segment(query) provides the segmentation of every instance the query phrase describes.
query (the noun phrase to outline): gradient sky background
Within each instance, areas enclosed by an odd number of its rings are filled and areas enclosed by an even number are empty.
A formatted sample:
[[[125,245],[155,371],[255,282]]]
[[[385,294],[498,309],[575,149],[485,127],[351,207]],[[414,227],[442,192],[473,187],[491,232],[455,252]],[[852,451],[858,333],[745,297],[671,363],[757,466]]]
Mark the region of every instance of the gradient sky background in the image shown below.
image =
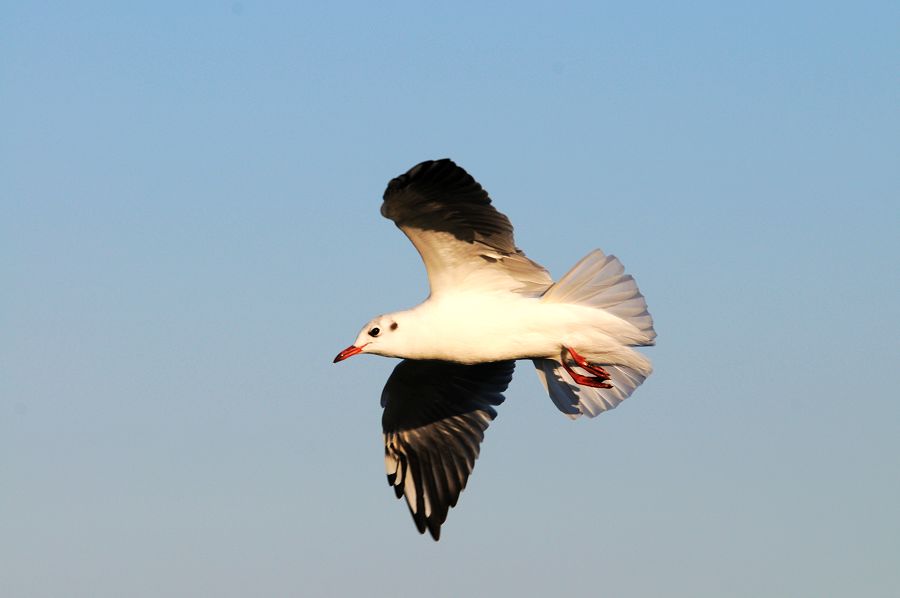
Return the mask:
[[[780,596],[896,596],[900,591],[900,364],[898,360],[900,133],[897,78],[900,10],[895,2],[607,3],[278,3],[3,3],[0,18],[0,590],[4,596]],[[423,267],[405,237],[377,213],[385,183],[421,160],[449,156],[473,173],[517,227],[517,243],[558,277],[595,246],[619,256],[638,281],[657,323],[659,346],[647,350],[657,371],[634,396],[614,412],[572,423],[555,410],[528,363],[521,364],[460,503],[450,514],[440,544],[420,535],[384,481],[378,396],[395,361],[367,356],[334,366],[331,359],[372,315],[414,305],[428,293]]]

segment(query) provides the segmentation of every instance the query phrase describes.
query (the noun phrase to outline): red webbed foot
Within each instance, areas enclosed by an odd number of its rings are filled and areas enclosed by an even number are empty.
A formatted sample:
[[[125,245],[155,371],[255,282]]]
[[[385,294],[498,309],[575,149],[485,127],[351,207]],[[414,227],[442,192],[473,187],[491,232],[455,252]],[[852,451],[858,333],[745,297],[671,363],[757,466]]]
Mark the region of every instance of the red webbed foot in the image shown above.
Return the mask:
[[[566,362],[565,351],[562,356],[562,365],[577,384],[597,388],[612,388],[612,385],[606,382],[612,378],[605,369],[598,365],[590,363],[582,356],[573,349],[569,347],[563,347],[569,354],[578,366],[590,374],[589,376],[582,375],[574,371]]]

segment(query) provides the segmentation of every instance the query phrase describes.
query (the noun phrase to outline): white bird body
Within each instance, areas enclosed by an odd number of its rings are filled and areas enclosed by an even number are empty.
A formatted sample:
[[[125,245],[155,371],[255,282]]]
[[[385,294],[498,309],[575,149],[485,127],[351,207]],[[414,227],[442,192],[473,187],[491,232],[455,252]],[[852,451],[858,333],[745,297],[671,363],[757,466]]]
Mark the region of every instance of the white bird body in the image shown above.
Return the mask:
[[[385,356],[422,360],[441,360],[469,364],[509,360],[545,358],[558,360],[566,347],[572,347],[594,363],[626,365],[649,373],[649,362],[640,354],[625,345],[645,344],[648,338],[632,324],[604,310],[583,305],[558,303],[503,291],[487,292],[468,289],[431,298],[411,309],[383,316],[396,322],[403,333],[395,335],[368,352]],[[364,330],[357,343],[367,343]]]
[[[449,160],[425,161],[389,182],[381,211],[409,237],[427,268],[431,294],[417,307],[376,317],[361,330],[354,344],[337,354],[335,363],[362,352],[403,359],[389,378],[382,393],[385,464],[388,480],[398,498],[404,495],[419,532],[429,531],[436,541],[450,506],[454,506],[471,473],[485,430],[496,415],[494,407],[502,403],[517,360],[530,359],[555,406],[569,417],[595,416],[620,404],[652,373],[650,361],[631,347],[653,345],[656,335],[644,298],[617,258],[595,249],[558,281],[514,245],[512,226],[504,215],[494,209],[486,192],[469,174]]]

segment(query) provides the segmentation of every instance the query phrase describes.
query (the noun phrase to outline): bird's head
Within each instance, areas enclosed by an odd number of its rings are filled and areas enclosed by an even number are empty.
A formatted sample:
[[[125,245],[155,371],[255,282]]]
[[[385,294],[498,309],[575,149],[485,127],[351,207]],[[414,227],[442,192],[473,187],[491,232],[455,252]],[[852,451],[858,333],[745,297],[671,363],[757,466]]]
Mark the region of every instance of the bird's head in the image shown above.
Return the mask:
[[[334,359],[334,364],[359,353],[371,353],[386,356],[399,356],[397,352],[401,347],[401,341],[397,335],[400,327],[395,317],[389,314],[377,317],[367,323],[360,332],[354,344],[340,352]]]

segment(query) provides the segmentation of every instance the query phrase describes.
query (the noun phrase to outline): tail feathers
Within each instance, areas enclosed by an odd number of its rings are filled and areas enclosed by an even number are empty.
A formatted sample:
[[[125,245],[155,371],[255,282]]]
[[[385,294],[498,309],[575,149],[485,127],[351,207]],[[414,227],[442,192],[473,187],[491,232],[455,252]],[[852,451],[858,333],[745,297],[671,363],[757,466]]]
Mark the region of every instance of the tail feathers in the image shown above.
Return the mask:
[[[629,323],[639,330],[646,338],[643,344],[652,345],[656,336],[652,318],[648,312],[646,302],[632,276],[624,273],[624,267],[614,255],[607,256],[598,249],[590,253],[581,260],[543,295],[542,300],[551,302],[577,304],[603,309]]]
[[[649,373],[643,374],[635,369],[624,365],[602,365],[611,376],[610,383],[613,388],[605,389],[578,385],[560,363],[551,359],[533,359],[539,377],[557,408],[573,420],[585,415],[592,418],[607,410],[613,409],[632,394],[635,389],[644,381]]]

